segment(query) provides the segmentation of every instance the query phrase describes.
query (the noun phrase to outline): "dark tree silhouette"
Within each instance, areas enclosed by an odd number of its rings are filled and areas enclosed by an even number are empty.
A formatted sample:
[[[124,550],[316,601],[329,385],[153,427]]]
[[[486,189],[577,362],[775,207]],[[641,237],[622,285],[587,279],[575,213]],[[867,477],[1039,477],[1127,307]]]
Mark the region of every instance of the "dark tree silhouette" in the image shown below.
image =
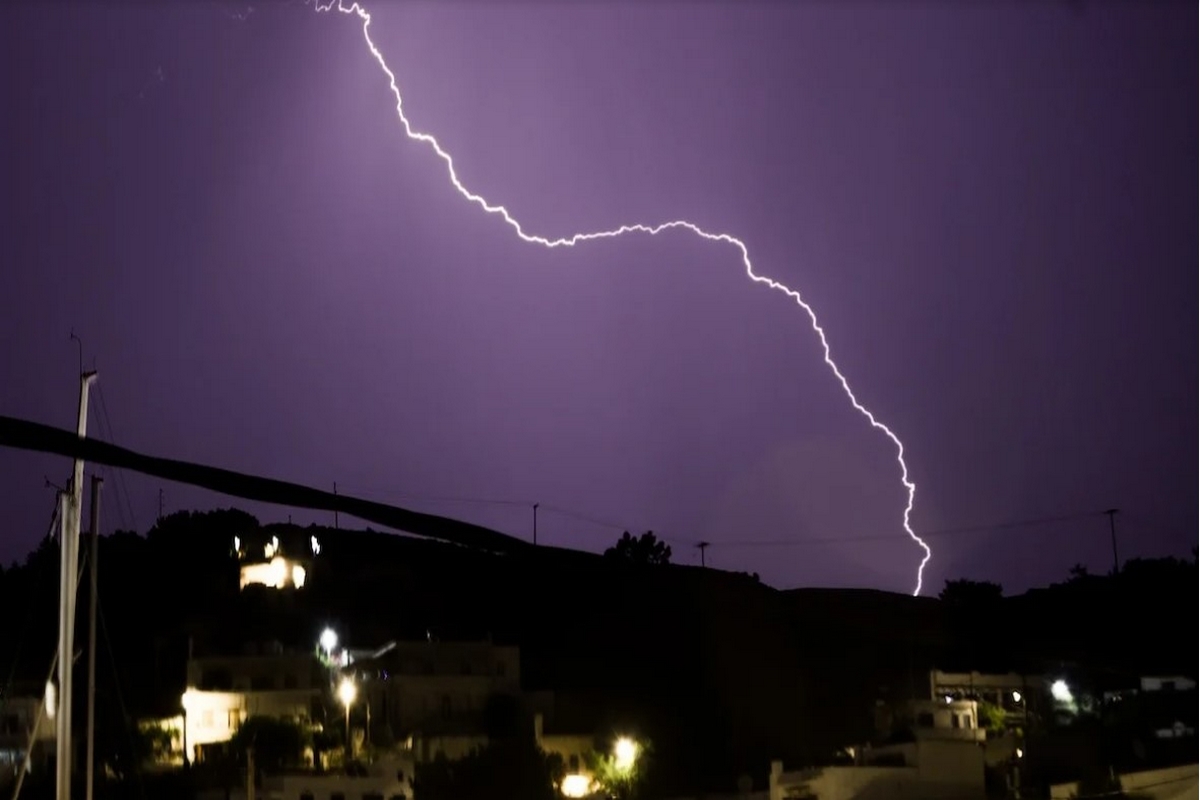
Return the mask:
[[[671,554],[671,547],[658,539],[651,530],[635,537],[626,530],[617,542],[603,554],[607,557],[634,563],[650,565],[664,565],[670,562]]]
[[[997,602],[1004,596],[1001,584],[983,581],[974,581],[966,579],[946,580],[945,588],[938,594],[941,600],[951,603],[965,605],[979,605]]]
[[[450,761],[443,757],[417,765],[414,777],[414,800],[557,800],[559,784],[564,773],[561,758],[544,753],[530,737],[512,737],[494,741],[461,759]]]
[[[256,769],[273,771],[300,766],[305,746],[312,744],[311,736],[297,724],[267,717],[250,717],[238,728],[229,745],[229,752],[239,764],[244,763],[246,751],[250,748],[254,748]]]

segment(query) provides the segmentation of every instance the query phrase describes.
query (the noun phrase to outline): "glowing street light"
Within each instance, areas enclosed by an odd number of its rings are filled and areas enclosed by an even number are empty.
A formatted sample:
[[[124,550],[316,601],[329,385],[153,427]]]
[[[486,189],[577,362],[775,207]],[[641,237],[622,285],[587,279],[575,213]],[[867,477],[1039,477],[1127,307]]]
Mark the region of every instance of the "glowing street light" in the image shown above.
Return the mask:
[[[357,696],[357,688],[353,681],[348,678],[343,678],[337,689],[337,693],[339,698],[345,707],[346,741],[346,758],[349,759],[351,752],[350,715],[350,710]]]
[[[338,635],[332,628],[326,627],[322,632],[319,638],[319,643],[322,649],[326,652],[326,656],[329,657],[338,644]]]
[[[627,773],[631,772],[635,764],[638,754],[639,749],[637,743],[632,739],[628,737],[619,737],[614,744],[614,766],[616,770],[622,773]]]
[[[1054,681],[1051,686],[1051,693],[1054,699],[1059,702],[1068,703],[1073,702],[1073,695],[1065,681],[1061,679]]]
[[[1021,692],[1017,691],[1013,691],[1011,697],[1012,695],[1012,700],[1016,703],[1020,703],[1022,700],[1022,696]]]
[[[560,790],[564,797],[569,798],[585,798],[591,793],[592,785],[592,781],[588,776],[581,774],[568,774],[561,780]]]

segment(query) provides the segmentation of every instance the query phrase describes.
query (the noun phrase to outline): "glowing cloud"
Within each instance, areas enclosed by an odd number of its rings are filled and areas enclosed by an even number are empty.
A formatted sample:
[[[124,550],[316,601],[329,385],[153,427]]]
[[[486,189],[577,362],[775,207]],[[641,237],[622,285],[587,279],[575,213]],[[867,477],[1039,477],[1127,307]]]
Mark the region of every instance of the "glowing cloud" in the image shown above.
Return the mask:
[[[914,595],[919,595],[923,587],[923,572],[932,555],[931,547],[914,532],[910,522],[915,500],[916,485],[910,480],[903,443],[896,434],[859,401],[847,379],[833,359],[827,337],[812,307],[805,302],[799,292],[775,280],[756,273],[745,242],[729,234],[710,232],[687,220],[675,220],[651,225],[639,223],[623,225],[609,230],[575,233],[567,237],[551,238],[528,233],[504,206],[491,203],[468,189],[459,179],[452,159],[433,135],[415,130],[403,110],[403,102],[396,77],[370,35],[371,15],[357,2],[348,4],[341,0],[314,0],[317,12],[337,11],[360,19],[366,46],[387,78],[390,90],[395,99],[396,114],[409,139],[428,145],[445,164],[450,182],[463,197],[489,214],[500,217],[523,241],[549,248],[571,247],[584,242],[633,234],[655,235],[678,228],[708,241],[730,245],[738,251],[745,273],[750,280],[781,293],[792,299],[806,314],[822,346],[824,360],[853,406],[876,429],[885,435],[894,446],[907,498],[903,514],[903,526],[906,533],[924,552],[918,567]]]

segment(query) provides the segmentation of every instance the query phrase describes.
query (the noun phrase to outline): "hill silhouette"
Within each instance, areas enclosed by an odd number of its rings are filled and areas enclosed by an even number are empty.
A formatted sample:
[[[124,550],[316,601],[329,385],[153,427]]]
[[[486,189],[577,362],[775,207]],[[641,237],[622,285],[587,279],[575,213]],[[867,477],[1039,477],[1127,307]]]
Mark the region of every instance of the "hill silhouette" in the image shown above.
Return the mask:
[[[183,690],[187,654],[240,652],[248,642],[276,641],[296,650],[312,650],[322,628],[332,624],[350,647],[372,647],[393,639],[482,639],[520,645],[524,688],[556,691],[563,718],[599,730],[637,729],[655,742],[654,789],[669,793],[734,785],[739,774],[764,775],[772,758],[800,764],[828,761],[839,747],[871,737],[875,700],[927,697],[929,669],[1039,672],[1081,664],[1094,671],[1151,670],[1196,675],[1197,652],[1182,636],[1163,638],[1137,622],[1187,607],[1198,596],[1194,561],[1130,562],[1120,576],[1078,576],[1062,584],[994,602],[960,603],[867,590],[802,589],[778,592],[749,576],[690,566],[642,564],[559,548],[529,547],[507,553],[380,532],[261,524],[247,513],[232,510],[168,515],[143,536],[124,531],[102,538],[99,556],[101,608],[107,653],[99,654],[101,715],[174,714]],[[24,561],[0,573],[0,598],[11,607],[28,609],[22,631],[0,642],[0,667],[40,687],[56,642],[58,546],[48,539]],[[285,554],[310,553],[312,536],[320,543],[303,590],[278,591],[255,586],[239,592],[235,535],[247,550],[276,537]]]

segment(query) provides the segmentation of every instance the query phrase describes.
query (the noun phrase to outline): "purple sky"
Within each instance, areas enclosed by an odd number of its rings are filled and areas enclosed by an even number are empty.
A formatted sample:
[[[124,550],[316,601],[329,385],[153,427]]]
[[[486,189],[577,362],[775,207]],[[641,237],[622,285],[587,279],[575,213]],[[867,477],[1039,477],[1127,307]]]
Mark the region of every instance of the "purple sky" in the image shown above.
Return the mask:
[[[911,591],[920,554],[901,529],[904,494],[892,444],[851,407],[825,364],[804,313],[788,299],[746,280],[736,250],[682,233],[626,238],[552,251],[528,244],[457,194],[430,148],[404,138],[385,80],[353,18],[293,3],[249,7],[198,2],[6,6],[1,12],[4,117],[0,412],[71,427],[76,399],[74,328],[97,367],[114,440],[132,448],[346,491],[529,534],[535,500],[542,542],[599,550],[626,528],[661,532],[684,564],[700,560],[692,542],[710,540],[709,564],[758,572],[773,585],[849,585]],[[822,320],[837,360],[862,401],[902,437],[918,492],[913,524],[925,532],[1119,507],[1121,556],[1189,554],[1197,532],[1197,11],[1194,3],[578,3],[375,3],[372,34],[398,78],[412,123],[439,138],[470,188],[507,207],[530,232],[551,236],[680,218],[745,239],[758,271],[800,290]],[[1102,571],[1112,563],[1105,518],[932,537],[927,592],[958,576],[1002,581],[1010,592],[1062,578],[1076,561]],[[44,531],[54,501],[42,478],[68,475],[64,460],[0,450],[0,557],[20,557]],[[106,491],[105,529],[152,522],[161,484],[132,474]],[[166,484],[166,510],[229,505],[230,499]],[[237,503],[271,521],[290,511]],[[808,538],[845,541],[788,546],[760,544]]]

